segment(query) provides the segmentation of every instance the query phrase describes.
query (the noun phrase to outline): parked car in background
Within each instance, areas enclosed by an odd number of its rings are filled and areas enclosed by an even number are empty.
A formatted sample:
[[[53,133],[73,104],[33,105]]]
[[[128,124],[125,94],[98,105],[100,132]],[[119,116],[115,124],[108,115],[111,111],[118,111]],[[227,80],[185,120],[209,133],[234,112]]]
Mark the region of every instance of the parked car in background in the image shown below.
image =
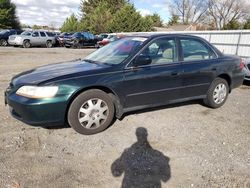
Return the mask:
[[[96,46],[98,40],[92,33],[86,32],[77,32],[67,38],[64,39],[65,44],[65,47],[70,48],[80,48],[86,46]]]
[[[99,37],[103,39],[108,37],[108,34],[106,33],[102,33],[98,35],[100,36]]]
[[[25,48],[29,48],[35,46],[45,46],[48,48],[52,48],[55,43],[55,36],[53,33],[44,31],[26,31],[22,33],[20,34],[22,35],[12,35],[10,36],[8,41],[10,45],[17,46],[22,46]]]
[[[79,133],[86,134],[93,134],[105,130],[112,122],[115,117],[120,118],[127,112],[142,109],[191,100],[203,99],[205,104],[212,108],[219,108],[226,102],[228,95],[234,88],[239,87],[242,83],[244,78],[243,65],[242,59],[238,56],[226,55],[222,54],[219,50],[203,39],[195,36],[175,34],[151,34],[153,35],[130,36],[111,43],[97,50],[83,59],[40,67],[29,71],[24,72],[14,77],[5,92],[5,103],[9,105],[11,114],[18,119],[27,123],[35,125],[61,125],[66,122]]]
[[[4,30],[0,31],[0,46],[7,46],[8,44],[8,39],[10,35],[18,35],[22,33],[24,31],[20,30],[13,29],[9,30]]]
[[[102,33],[96,36],[98,39],[98,41],[100,41],[108,37],[109,35],[105,33]]]
[[[250,81],[250,58],[247,58],[245,61],[245,65],[244,69],[245,75],[245,80]]]
[[[105,38],[102,40],[97,42],[97,43],[96,47],[99,48],[104,46],[108,44],[117,40],[119,40],[119,39],[124,37],[124,35],[114,34],[108,34],[107,38]]]
[[[70,38],[70,36],[74,34],[73,32],[64,32],[62,33],[56,37],[56,46],[59,46],[64,47],[64,43],[65,45],[64,41],[65,39]]]

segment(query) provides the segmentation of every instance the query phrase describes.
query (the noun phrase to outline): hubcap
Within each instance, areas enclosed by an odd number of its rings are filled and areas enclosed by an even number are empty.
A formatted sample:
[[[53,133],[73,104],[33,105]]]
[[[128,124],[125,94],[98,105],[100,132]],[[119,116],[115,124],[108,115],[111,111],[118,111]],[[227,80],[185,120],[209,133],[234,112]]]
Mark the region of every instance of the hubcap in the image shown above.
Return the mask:
[[[30,43],[29,42],[25,42],[25,47],[28,48],[30,47]]]
[[[103,125],[108,117],[109,111],[108,107],[105,101],[95,98],[97,99],[91,99],[87,101],[83,104],[79,110],[78,115],[78,119],[80,123],[84,128],[91,129],[95,129]]]
[[[214,90],[213,95],[213,99],[216,104],[220,104],[225,100],[227,93],[227,89],[225,85],[226,84],[221,83],[217,85]]]

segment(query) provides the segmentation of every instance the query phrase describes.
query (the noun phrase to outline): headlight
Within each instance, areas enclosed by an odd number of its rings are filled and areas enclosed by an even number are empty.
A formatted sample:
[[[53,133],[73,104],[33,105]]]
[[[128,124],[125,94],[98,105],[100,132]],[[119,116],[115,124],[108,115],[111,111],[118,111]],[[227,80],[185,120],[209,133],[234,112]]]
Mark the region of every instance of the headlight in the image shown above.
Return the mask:
[[[58,86],[44,86],[38,87],[40,86],[23,86],[17,90],[16,94],[22,96],[30,98],[50,98],[55,96],[58,90]]]

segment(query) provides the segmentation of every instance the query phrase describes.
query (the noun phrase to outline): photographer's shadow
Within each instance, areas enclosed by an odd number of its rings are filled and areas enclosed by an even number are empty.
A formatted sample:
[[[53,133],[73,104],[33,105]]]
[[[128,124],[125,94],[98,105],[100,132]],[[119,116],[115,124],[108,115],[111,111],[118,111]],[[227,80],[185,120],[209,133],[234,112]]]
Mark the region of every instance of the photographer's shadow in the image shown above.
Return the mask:
[[[111,169],[112,173],[114,177],[120,177],[124,172],[124,176],[122,184],[122,188],[161,188],[161,181],[166,182],[170,179],[171,173],[169,163],[169,158],[165,156],[159,151],[153,149],[150,145],[147,139],[147,129],[141,127],[136,129],[137,142],[133,144],[130,148],[124,150],[121,156],[112,164]]]

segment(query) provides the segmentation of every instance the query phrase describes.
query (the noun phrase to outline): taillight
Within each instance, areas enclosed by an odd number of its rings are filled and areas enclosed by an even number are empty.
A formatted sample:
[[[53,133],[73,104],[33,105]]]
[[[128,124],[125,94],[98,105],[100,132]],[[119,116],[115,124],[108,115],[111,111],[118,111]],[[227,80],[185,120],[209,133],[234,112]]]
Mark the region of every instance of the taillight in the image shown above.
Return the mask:
[[[245,66],[245,59],[244,58],[240,58],[240,69],[243,69]]]

